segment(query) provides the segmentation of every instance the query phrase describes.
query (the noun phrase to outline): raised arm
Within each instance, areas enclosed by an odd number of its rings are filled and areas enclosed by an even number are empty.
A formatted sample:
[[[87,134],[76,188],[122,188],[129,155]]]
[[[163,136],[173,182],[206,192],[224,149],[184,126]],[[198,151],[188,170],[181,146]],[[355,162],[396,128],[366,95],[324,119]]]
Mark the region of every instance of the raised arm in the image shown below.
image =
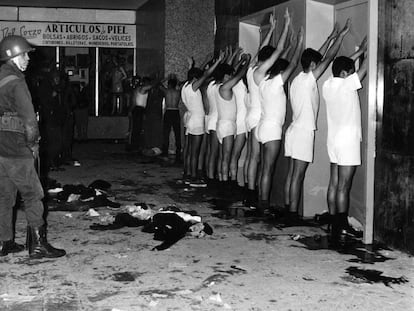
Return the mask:
[[[367,48],[367,38],[366,35],[359,46],[358,50],[350,56],[349,56],[352,60],[356,61],[364,52],[365,54],[365,52]]]
[[[195,61],[193,57],[187,57],[188,69],[189,70],[195,66]]]
[[[162,83],[161,81],[158,86],[160,90],[164,93],[164,96],[167,92],[167,89]]]
[[[295,51],[291,60],[287,68],[283,71],[282,75],[282,79],[284,83],[286,82],[292,73],[295,69],[299,61],[300,56],[302,52],[303,46],[303,27],[301,27],[298,33],[296,42]]]
[[[326,56],[325,55],[331,42],[337,37],[339,29],[339,27],[338,23],[335,23],[334,27],[331,33],[327,38],[326,40],[322,45],[319,50],[319,52],[322,56]]]
[[[238,62],[238,59],[241,53],[241,48],[238,47],[233,50],[231,50],[231,55],[228,60],[227,63],[229,65],[233,67],[234,69],[234,65]]]
[[[284,47],[290,23],[290,17],[288,9],[286,9],[285,14],[285,19],[284,28],[278,42],[278,44],[275,50],[272,54],[267,60],[260,64],[258,68],[255,70],[254,75],[254,79],[257,84],[264,78],[267,72],[276,60],[278,59],[282,52]]]
[[[219,56],[212,66],[204,72],[203,76],[194,82],[192,83],[192,87],[193,91],[194,91],[198,90],[205,81],[213,72],[219,64],[219,63],[223,61],[224,57],[224,53],[225,52],[221,51]]]
[[[323,59],[313,71],[313,74],[316,80],[320,78],[331,62],[336,55],[346,34],[348,33],[351,25],[351,21],[352,20],[348,19],[344,28],[340,31],[331,47],[328,50],[324,58]]]
[[[231,64],[233,60],[235,49],[234,52],[232,46],[228,46],[226,50],[226,55],[227,53],[225,61],[222,62],[225,63],[229,65],[231,65]]]
[[[277,23],[275,18],[273,14],[270,14],[269,21],[270,25],[270,29],[261,43],[258,50],[252,59],[253,60],[251,63],[252,65],[256,63],[257,61],[257,57],[260,50],[265,46],[269,45],[270,40],[274,32]]]
[[[237,63],[233,64],[235,65],[231,67],[233,67],[235,72],[239,72],[238,71],[243,63],[244,63],[244,59],[246,56],[242,57],[239,57]]]
[[[288,8],[286,8],[285,15],[284,14],[285,23],[284,28],[276,46],[276,50],[280,51],[280,53],[283,51],[285,44],[287,36],[289,29],[291,19]]]
[[[284,49],[280,56],[280,58],[286,59],[287,61],[288,57],[288,56],[291,50],[294,45],[294,32],[292,28],[291,29],[289,32],[289,40],[287,40],[288,43],[286,44]]]
[[[230,65],[234,68],[236,68],[237,64],[239,64],[240,60],[240,56],[242,52],[243,51],[241,47],[239,47],[234,51],[233,56],[232,63]]]
[[[367,57],[364,57],[364,58],[361,63],[357,73],[360,81],[362,81],[365,77],[367,73],[367,60],[366,62]],[[360,56],[367,51],[366,37],[361,44],[359,51],[361,51],[361,52],[358,57]]]
[[[270,29],[269,30],[262,42],[259,48],[259,50],[265,46],[269,45],[270,40],[274,31],[276,27],[276,20],[272,13],[271,15],[270,13],[269,21],[270,25]]]
[[[205,58],[202,64],[203,65],[199,67],[202,69],[204,69],[211,60],[213,59],[214,55],[213,53],[208,53]]]
[[[230,100],[233,94],[232,88],[239,82],[246,73],[249,66],[250,61],[251,57],[250,54],[243,54],[242,57],[242,63],[239,71],[230,79],[220,86],[219,91],[220,95],[226,100]]]

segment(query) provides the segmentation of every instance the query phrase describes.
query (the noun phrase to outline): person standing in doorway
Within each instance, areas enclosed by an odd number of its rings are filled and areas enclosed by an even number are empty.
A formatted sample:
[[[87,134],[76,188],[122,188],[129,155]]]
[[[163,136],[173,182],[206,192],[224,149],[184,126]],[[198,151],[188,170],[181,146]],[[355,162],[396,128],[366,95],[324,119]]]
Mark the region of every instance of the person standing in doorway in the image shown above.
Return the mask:
[[[44,130],[42,136],[45,140],[44,144],[46,153],[47,168],[52,171],[63,170],[65,169],[61,167],[62,162],[63,140],[63,131],[66,117],[66,113],[63,101],[64,100],[63,91],[61,83],[60,73],[55,68],[48,73],[46,78],[42,80],[39,85],[40,101],[40,113],[42,120]]]
[[[123,82],[127,77],[126,71],[119,63],[119,58],[115,56],[112,57],[113,66],[111,74],[112,81],[111,85],[112,95],[112,108],[111,115],[118,115],[122,114],[123,110]]]
[[[130,120],[128,145],[126,147],[127,151],[137,151],[143,148],[143,141],[141,136],[143,127],[144,115],[147,104],[149,91],[152,87],[151,80],[147,77],[140,79],[137,77],[133,77],[132,82],[133,93],[132,94],[132,100],[128,115]]]
[[[5,62],[0,69],[0,158],[0,257],[22,249],[13,239],[13,226],[12,221],[13,209],[18,191],[20,193],[27,219],[27,239],[26,243],[30,258],[54,258],[66,255],[65,250],[55,248],[47,242],[47,229],[43,216],[44,210],[42,199],[44,195],[41,183],[35,169],[34,160],[38,158],[40,135],[36,115],[34,110],[30,93],[23,73],[29,65],[29,53],[33,49],[24,37],[11,35],[4,38],[0,43],[0,60]]]
[[[87,140],[88,136],[88,113],[90,104],[92,101],[92,95],[90,85],[81,83],[79,86],[78,95],[76,106],[74,110],[75,128],[76,128],[77,138],[79,142],[83,142]]]
[[[361,155],[360,146],[362,138],[361,121],[361,111],[358,90],[362,88],[361,82],[365,77],[367,72],[366,61],[363,61],[358,71],[355,71],[355,60],[365,53],[367,47],[365,39],[360,46],[359,50],[350,57],[341,56],[336,58],[333,62],[332,68],[333,76],[325,82],[322,89],[327,109],[328,132],[327,145],[328,153],[330,160],[330,178],[327,197],[328,206],[331,217],[331,241],[333,246],[337,245],[339,241],[344,241],[348,235],[354,235],[354,231],[348,222],[348,217],[350,194],[353,179],[357,166],[361,165]]]
[[[181,96],[181,92],[177,88],[178,80],[173,76],[168,79],[167,88],[161,85],[160,86],[161,91],[164,93],[165,99],[165,111],[163,121],[163,146],[162,151],[164,155],[168,155],[169,139],[170,131],[172,127],[174,133],[176,149],[176,161],[177,163],[181,161],[181,142],[180,117],[179,110],[178,106],[180,101]]]

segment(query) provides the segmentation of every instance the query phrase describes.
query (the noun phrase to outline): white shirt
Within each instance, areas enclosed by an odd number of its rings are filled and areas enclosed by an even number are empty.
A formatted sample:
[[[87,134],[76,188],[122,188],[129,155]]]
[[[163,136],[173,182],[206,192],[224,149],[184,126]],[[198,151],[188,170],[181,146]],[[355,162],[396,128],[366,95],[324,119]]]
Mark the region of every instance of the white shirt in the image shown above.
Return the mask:
[[[217,118],[217,105],[216,100],[217,84],[216,85],[214,81],[212,81],[208,84],[206,92],[208,100],[209,106],[209,111],[208,116],[211,118]]]
[[[290,89],[290,94],[292,110],[293,114],[292,119],[292,125],[306,129],[312,130],[316,130],[316,122],[319,106],[319,94],[317,82],[312,72],[307,73],[301,72],[293,79]]]
[[[184,104],[189,112],[190,116],[195,116],[204,117],[205,113],[203,104],[201,91],[199,89],[195,91],[193,90],[192,85],[190,82],[186,82],[186,83],[183,87],[181,92],[182,100]]]
[[[234,93],[232,96],[230,100],[227,100],[222,97],[219,91],[219,87],[223,84],[220,84],[217,88],[216,94],[216,98],[218,114],[218,121],[229,121],[236,122],[236,117],[237,111],[235,98]]]
[[[247,88],[242,80],[240,80],[233,88],[233,92],[235,97],[237,109],[237,114],[238,118],[239,120],[239,116],[245,116],[246,112],[246,104],[247,92]]]
[[[357,72],[345,78],[331,77],[323,84],[322,93],[326,102],[328,127],[328,142],[333,142],[338,133],[344,133],[343,131],[350,135],[356,135],[356,138],[360,139],[362,138],[361,127],[361,113],[359,97],[357,91],[362,88]]]
[[[275,123],[282,126],[284,122],[286,113],[286,95],[283,87],[284,85],[282,77],[283,75],[279,74],[271,79],[267,76],[264,80],[262,80],[259,86],[260,95],[261,103],[261,117],[260,122],[269,122]]]
[[[249,97],[250,99],[248,109],[251,110],[258,109],[256,110],[260,111],[260,102],[259,87],[254,80],[254,71],[258,68],[256,67],[249,67],[246,75],[247,79],[247,82],[250,96]]]

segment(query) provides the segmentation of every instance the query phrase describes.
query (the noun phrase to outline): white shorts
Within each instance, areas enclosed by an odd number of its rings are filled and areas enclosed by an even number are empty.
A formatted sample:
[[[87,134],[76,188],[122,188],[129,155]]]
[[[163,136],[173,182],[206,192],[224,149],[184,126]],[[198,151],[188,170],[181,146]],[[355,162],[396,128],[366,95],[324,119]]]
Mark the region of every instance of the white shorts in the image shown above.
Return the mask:
[[[236,129],[237,127],[236,133],[237,135],[242,134],[247,132],[246,117],[246,109],[242,109],[242,111],[237,110],[236,121]]]
[[[214,130],[215,131],[217,127],[217,115],[209,116],[208,114],[206,117],[206,133],[208,133],[212,130]]]
[[[256,138],[259,142],[263,144],[268,142],[271,141],[277,140],[281,140],[282,134],[282,126],[273,121],[260,121],[255,132]]]
[[[236,122],[229,120],[219,120],[217,123],[217,127],[216,132],[218,139],[220,143],[221,144],[224,138],[228,136],[232,136],[236,135]]]
[[[331,162],[341,166],[356,166],[361,165],[361,143],[359,135],[352,135],[352,133],[343,132],[342,134],[340,133],[337,134],[332,141],[328,141],[327,146],[328,154]]]
[[[260,120],[261,114],[261,109],[259,108],[252,108],[248,110],[246,117],[246,121],[247,131],[249,132],[257,126]]]
[[[205,128],[204,124],[205,120],[205,116],[201,115],[191,115],[191,113],[189,119],[188,117],[187,128],[186,133],[193,135],[201,135],[205,133]]]
[[[306,129],[290,125],[286,131],[285,140],[285,156],[288,157],[310,163],[313,162],[314,144],[314,130]]]
[[[236,134],[239,135],[245,133],[247,133],[247,126],[245,120],[246,119],[241,119],[236,122]]]

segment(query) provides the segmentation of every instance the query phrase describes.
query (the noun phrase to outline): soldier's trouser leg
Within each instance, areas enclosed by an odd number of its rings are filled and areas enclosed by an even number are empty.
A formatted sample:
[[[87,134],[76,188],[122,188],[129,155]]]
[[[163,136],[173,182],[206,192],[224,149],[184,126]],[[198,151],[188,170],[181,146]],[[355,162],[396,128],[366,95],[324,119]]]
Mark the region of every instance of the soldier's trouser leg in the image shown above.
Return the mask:
[[[29,158],[27,159],[3,159],[3,167],[6,168],[6,175],[14,185],[20,193],[22,198],[28,225],[34,227],[39,227],[44,224],[43,215],[43,206],[42,199],[44,195],[42,187],[34,166],[34,160]]]
[[[5,168],[4,158],[0,157],[0,241],[8,241],[13,239],[13,223],[12,225],[13,217],[13,208],[16,199],[17,189],[13,183],[8,176],[6,166]]]

